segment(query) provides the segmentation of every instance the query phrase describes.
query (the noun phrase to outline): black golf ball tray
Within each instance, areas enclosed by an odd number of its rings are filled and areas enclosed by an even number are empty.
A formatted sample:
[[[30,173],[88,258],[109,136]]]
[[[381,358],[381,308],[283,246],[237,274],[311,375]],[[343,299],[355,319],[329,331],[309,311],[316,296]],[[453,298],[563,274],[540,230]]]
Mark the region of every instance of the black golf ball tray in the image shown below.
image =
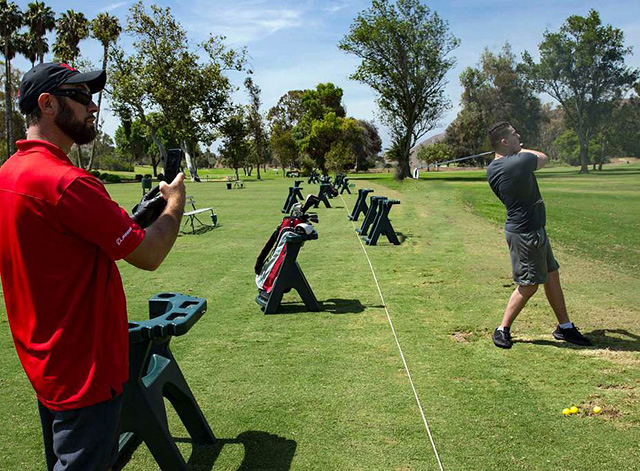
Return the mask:
[[[160,293],[149,299],[149,320],[129,323],[130,353],[129,357],[130,377],[124,388],[121,430],[118,465],[126,457],[132,447],[142,440],[146,444],[162,471],[187,470],[187,465],[169,431],[164,398],[169,400],[195,444],[213,444],[216,439],[193,395],[169,347],[171,337],[185,335],[206,311],[207,303],[205,299],[187,296],[176,293]]]

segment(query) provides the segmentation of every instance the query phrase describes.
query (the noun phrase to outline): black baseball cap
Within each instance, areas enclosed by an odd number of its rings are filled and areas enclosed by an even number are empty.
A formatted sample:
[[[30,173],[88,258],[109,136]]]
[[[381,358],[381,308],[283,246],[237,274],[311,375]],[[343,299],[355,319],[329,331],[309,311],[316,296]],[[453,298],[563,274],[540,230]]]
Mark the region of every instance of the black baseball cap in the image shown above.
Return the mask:
[[[24,114],[30,114],[38,107],[37,103],[39,96],[43,93],[51,92],[55,90],[60,86],[64,84],[74,84],[85,83],[92,94],[100,91],[104,88],[106,81],[106,70],[100,70],[83,73],[64,63],[51,62],[40,64],[34,67],[24,75],[20,84],[19,93],[19,107]]]

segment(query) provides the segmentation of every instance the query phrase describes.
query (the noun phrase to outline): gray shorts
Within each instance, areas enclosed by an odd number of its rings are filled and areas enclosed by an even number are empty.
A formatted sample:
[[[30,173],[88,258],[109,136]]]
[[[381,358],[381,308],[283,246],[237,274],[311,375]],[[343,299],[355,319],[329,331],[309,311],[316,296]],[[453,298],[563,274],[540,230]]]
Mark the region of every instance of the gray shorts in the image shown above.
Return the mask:
[[[548,273],[558,270],[559,265],[554,256],[551,247],[551,246],[544,227],[534,231],[523,233],[514,233],[505,231],[506,239],[509,246],[513,273],[513,279],[516,284],[521,285],[536,285],[546,283],[547,279]]]
[[[45,454],[48,471],[105,471],[111,468],[116,461],[118,454],[118,445],[120,430],[120,419],[123,400],[121,395],[111,400],[90,406],[72,410],[60,411],[51,410],[38,401],[45,450]]]

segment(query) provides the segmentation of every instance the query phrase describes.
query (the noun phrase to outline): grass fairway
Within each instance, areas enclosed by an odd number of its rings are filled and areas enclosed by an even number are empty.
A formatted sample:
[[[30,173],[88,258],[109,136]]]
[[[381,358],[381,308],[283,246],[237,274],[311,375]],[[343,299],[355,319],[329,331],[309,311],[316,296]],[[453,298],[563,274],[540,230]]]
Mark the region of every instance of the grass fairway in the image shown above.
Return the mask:
[[[425,173],[420,181],[393,182],[387,175],[355,180],[358,188],[367,187],[403,202],[392,209],[391,220],[403,243],[395,247],[382,240],[377,247],[366,247],[386,304],[379,296],[367,259],[347,215],[355,201],[355,194],[332,200],[333,209],[319,208],[318,240],[306,242],[298,261],[324,310],[320,313],[306,313],[295,292],[287,294],[282,314],[263,316],[255,302],[253,267],[258,252],[281,218],[280,211],[292,180],[249,181],[243,190],[226,190],[223,183],[188,184],[199,206],[214,206],[221,226],[203,234],[181,236],[162,268],[150,274],[120,263],[131,319],[146,319],[147,299],[159,291],[175,291],[207,298],[209,311],[186,336],[173,339],[172,349],[221,446],[194,452],[185,439],[179,445],[194,470],[438,470],[438,464],[388,321],[390,317],[445,470],[640,470],[640,286],[638,241],[640,166],[627,166],[581,176],[568,169],[545,169],[538,178],[548,211],[548,229],[561,269],[565,294],[573,321],[596,342],[593,348],[579,348],[553,340],[554,319],[542,292],[536,294],[514,326],[515,348],[506,351],[495,348],[490,339],[512,290],[508,252],[501,226],[505,212],[490,191],[481,171]],[[35,399],[16,357],[4,312],[0,316],[1,371],[0,412],[0,469],[41,470],[44,464]],[[111,195],[128,209],[140,198],[138,184],[108,185]],[[145,446],[138,448],[126,470],[154,470],[158,468]],[[605,412],[562,417],[561,409],[575,405],[585,412],[597,403]],[[188,436],[173,413],[170,417],[173,434],[182,439]],[[318,191],[316,185],[303,185],[303,193]]]

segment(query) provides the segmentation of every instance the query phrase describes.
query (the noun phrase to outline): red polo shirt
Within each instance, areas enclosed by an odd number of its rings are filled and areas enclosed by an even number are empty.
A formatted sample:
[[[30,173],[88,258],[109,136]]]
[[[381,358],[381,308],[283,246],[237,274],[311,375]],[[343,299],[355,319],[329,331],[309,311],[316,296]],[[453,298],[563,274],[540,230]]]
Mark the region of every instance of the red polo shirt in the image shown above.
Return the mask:
[[[88,406],[107,400],[120,393],[128,377],[128,332],[125,295],[119,273],[114,261],[125,257],[137,247],[146,234],[110,197],[100,181],[87,172],[72,165],[66,154],[53,144],[35,139],[17,142],[18,151],[0,167],[0,271],[8,318],[18,356],[41,402],[53,410],[65,410]]]

